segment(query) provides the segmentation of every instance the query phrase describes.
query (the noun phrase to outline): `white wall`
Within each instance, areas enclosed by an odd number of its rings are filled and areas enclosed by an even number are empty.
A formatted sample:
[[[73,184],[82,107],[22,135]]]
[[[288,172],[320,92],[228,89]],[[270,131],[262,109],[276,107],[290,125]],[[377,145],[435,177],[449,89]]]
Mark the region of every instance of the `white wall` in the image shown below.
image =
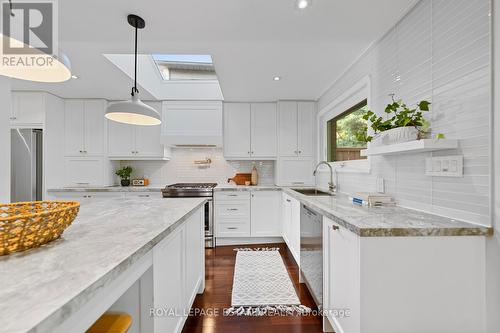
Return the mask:
[[[487,279],[486,283],[487,293],[487,306],[488,332],[492,333],[500,332],[500,233],[500,117],[497,110],[494,115],[494,171],[495,176],[494,181],[494,217],[493,224],[495,229],[493,237],[487,240],[486,259],[487,268],[486,275]],[[494,28],[493,32],[494,58],[494,110],[500,109],[500,0],[493,1],[493,24]]]
[[[222,149],[218,148],[210,149],[201,148],[185,149],[172,148],[172,159],[168,162],[162,161],[121,161],[121,166],[129,165],[134,169],[132,177],[141,177],[146,176],[150,179],[150,183],[154,185],[164,186],[168,184],[183,182],[215,182],[219,184],[223,184],[227,183],[227,179],[240,172],[247,173],[251,171],[252,165],[252,161],[227,161],[224,159]],[[274,184],[274,161],[256,161],[255,164],[259,173],[260,183],[265,185]],[[208,167],[194,164],[194,160],[203,160],[208,157],[212,160],[212,164]]]
[[[487,225],[491,225],[490,202],[491,178],[490,152],[491,98],[490,33],[489,0],[422,0],[405,17],[353,64],[319,99],[320,111],[367,75],[371,78],[371,108],[382,115],[386,104],[391,100],[388,94],[395,93],[409,104],[425,99],[432,102],[430,117],[433,133],[444,133],[447,138],[460,138],[460,148],[453,151],[439,152],[434,155],[449,154],[464,154],[464,178],[428,177],[424,175],[425,158],[433,155],[427,153],[371,158],[371,174],[344,173],[339,175],[340,189],[345,192],[374,191],[376,176],[385,178],[386,192],[394,196],[400,205]]]
[[[0,75],[0,157],[0,203],[6,203],[10,202],[10,159],[10,151],[11,147],[10,138],[10,121],[11,95],[11,88],[10,79]]]

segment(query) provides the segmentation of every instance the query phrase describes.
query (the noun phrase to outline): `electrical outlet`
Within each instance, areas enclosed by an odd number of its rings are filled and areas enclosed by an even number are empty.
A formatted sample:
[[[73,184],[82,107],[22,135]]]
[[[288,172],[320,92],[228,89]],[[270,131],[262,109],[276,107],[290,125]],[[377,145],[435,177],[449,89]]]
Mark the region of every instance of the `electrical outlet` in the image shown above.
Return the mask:
[[[454,177],[463,177],[463,155],[456,155],[452,156],[443,156],[427,158],[426,161],[426,169],[425,174],[429,176]]]

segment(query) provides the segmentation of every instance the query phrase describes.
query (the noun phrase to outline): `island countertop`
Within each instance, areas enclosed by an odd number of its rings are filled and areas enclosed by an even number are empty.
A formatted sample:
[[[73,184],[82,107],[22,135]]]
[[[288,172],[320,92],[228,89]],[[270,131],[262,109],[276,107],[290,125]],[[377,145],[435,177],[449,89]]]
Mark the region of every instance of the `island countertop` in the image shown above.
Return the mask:
[[[2,332],[37,332],[39,324],[45,327],[56,326],[74,313],[101,288],[112,281],[127,268],[147,254],[156,244],[166,237],[205,203],[206,199],[200,198],[139,199],[135,198],[122,198],[97,201],[81,207],[78,215],[73,223],[63,234],[61,238],[39,248],[0,257],[0,274],[2,278],[2,286],[0,290],[0,326]]]
[[[493,228],[467,222],[397,206],[379,207],[358,206],[351,203],[346,194],[337,194],[333,196],[322,196],[314,197],[304,195],[284,186],[282,190],[308,207],[327,217],[361,237],[404,237],[427,236],[485,236],[493,234]]]

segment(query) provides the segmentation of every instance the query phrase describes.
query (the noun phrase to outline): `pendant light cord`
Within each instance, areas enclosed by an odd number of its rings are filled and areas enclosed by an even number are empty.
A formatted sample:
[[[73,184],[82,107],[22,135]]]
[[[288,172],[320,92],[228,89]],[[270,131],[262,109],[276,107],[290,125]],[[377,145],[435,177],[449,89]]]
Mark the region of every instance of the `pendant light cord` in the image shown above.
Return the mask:
[[[13,11],[13,7],[12,2],[13,1],[9,0],[10,14],[10,16],[14,17],[15,15]]]
[[[132,91],[131,95],[133,96],[136,94],[134,93],[139,93],[139,91],[137,88],[137,52],[138,54],[137,46],[137,42],[138,30],[137,23],[136,21],[135,28],[135,55],[134,62],[135,60],[134,77],[134,88],[133,86]]]

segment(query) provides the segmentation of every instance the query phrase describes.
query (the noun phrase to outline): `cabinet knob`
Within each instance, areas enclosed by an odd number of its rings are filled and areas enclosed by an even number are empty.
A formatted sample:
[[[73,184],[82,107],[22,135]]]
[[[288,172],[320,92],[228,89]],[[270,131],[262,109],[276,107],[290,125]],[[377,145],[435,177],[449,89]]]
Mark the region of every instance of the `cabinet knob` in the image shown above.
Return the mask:
[[[252,154],[250,153],[252,152],[248,151],[248,155]]]
[[[339,226],[333,225],[332,226],[332,230],[336,231],[339,230]]]
[[[287,202],[291,202],[291,200],[290,199],[286,199]]]
[[[298,153],[301,154],[303,152],[299,150]]]
[[[254,154],[254,151],[252,151],[251,154]]]

